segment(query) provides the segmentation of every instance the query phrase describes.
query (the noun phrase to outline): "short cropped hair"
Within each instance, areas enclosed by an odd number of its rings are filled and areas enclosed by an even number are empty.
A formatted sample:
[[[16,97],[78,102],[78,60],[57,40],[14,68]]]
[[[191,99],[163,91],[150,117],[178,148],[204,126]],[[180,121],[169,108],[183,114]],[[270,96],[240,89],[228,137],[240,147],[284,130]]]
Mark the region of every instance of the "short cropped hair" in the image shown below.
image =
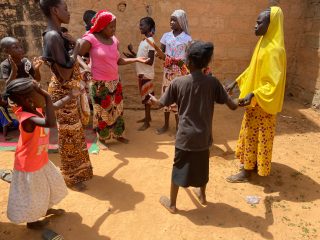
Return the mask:
[[[209,42],[197,41],[193,41],[187,50],[187,62],[196,68],[201,69],[207,67],[211,60],[213,54],[214,48],[214,47],[213,43]]]

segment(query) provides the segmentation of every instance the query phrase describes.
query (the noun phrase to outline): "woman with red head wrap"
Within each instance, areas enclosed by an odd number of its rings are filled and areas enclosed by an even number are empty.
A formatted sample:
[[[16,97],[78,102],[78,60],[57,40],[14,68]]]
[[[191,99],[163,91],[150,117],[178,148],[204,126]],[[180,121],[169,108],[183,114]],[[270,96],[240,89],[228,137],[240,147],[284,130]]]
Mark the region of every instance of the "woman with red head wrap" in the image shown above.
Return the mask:
[[[125,126],[123,118],[123,104],[122,85],[119,78],[118,65],[124,65],[138,62],[145,63],[149,60],[145,58],[121,58],[118,50],[119,48],[119,41],[114,35],[116,31],[116,17],[110,12],[106,10],[100,10],[92,20],[92,26],[88,33],[84,35],[80,43],[79,55],[83,56],[84,54],[89,53],[91,62],[92,81],[90,89],[93,102],[93,124],[101,143],[105,144],[105,141],[109,139],[114,138],[121,142],[127,143],[129,141],[123,137]]]

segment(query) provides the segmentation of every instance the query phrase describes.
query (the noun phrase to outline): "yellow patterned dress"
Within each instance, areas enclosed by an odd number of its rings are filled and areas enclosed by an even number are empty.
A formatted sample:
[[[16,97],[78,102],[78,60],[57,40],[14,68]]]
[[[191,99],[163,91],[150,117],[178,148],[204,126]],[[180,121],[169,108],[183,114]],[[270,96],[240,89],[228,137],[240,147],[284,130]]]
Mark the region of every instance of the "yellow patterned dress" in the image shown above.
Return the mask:
[[[61,160],[61,170],[66,183],[69,187],[81,182],[91,179],[93,175],[92,167],[89,156],[85,139],[84,130],[80,118],[79,105],[77,99],[71,99],[63,108],[56,110],[56,114],[58,130],[59,151]],[[81,75],[77,62],[74,67],[72,78],[67,82],[63,84],[58,80],[57,76],[51,67],[52,73],[51,81],[49,85],[48,91],[54,103],[69,94],[70,90],[80,88]]]
[[[286,78],[286,52],[284,43],[283,20],[283,13],[281,8],[273,6],[270,13],[270,23],[267,31],[265,35],[261,36],[257,44],[249,66],[236,80],[240,90],[240,94],[239,98],[245,98],[248,94],[253,93],[254,97],[251,102],[251,105],[246,108],[240,132],[238,144],[236,151],[236,155],[244,165],[244,170],[252,170],[257,166],[258,175],[265,176],[270,175],[273,142],[275,131],[276,114],[281,112],[283,104]]]
[[[258,174],[261,176],[266,176],[270,175],[272,154],[273,142],[275,133],[276,115],[269,114],[264,111],[258,104],[254,107],[247,107],[244,116],[242,123],[236,150],[236,157],[239,158],[241,163],[244,164],[244,169],[249,170],[253,170],[257,165]]]

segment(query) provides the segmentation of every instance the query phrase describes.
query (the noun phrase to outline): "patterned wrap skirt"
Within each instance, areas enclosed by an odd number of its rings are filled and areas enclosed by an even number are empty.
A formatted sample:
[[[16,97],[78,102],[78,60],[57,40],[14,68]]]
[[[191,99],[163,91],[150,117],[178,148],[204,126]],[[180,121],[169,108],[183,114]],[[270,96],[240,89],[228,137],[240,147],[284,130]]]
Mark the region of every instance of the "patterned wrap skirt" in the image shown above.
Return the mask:
[[[93,111],[93,126],[97,133],[99,140],[104,141],[114,138],[122,137],[125,129],[125,125],[123,117],[123,102],[122,85],[119,79],[118,80],[108,81],[92,80],[90,84],[90,94],[92,99]]]
[[[34,172],[25,172],[14,170],[12,180],[10,187],[7,214],[10,221],[19,224],[19,223],[34,222],[45,216],[48,209],[57,204],[66,196],[68,192],[63,178],[60,172],[53,163],[49,161],[47,164],[40,169]]]
[[[258,104],[254,107],[247,107],[244,116],[242,123],[238,141],[236,149],[236,156],[244,166],[244,170],[254,170],[257,166],[257,173],[261,176],[269,176],[271,169],[271,164],[273,143],[275,132],[276,119],[276,115],[269,114],[264,111]]]
[[[56,110],[56,114],[58,131],[59,151],[61,160],[61,170],[66,183],[69,187],[81,182],[91,179],[93,175],[92,167],[89,156],[85,139],[84,130],[81,122],[80,113],[80,107],[77,99],[71,99],[63,108]],[[73,74],[71,80],[63,84],[58,79],[56,74],[52,70],[52,76],[48,91],[51,96],[53,103],[63,98],[69,93],[71,89],[79,89],[80,87],[81,76],[78,64],[75,64]]]
[[[179,66],[173,65],[175,66],[171,66],[171,69],[169,69],[165,68],[164,71],[162,87],[161,95],[163,95],[166,89],[171,83],[171,81],[177,77],[182,76]],[[163,107],[164,112],[171,112],[175,114],[178,114],[178,108],[177,104],[171,104],[173,105]]]
[[[139,91],[141,96],[142,104],[147,104],[148,101],[150,97],[149,94],[155,95],[154,94],[154,87],[153,80],[151,79],[145,78],[142,73],[141,75],[138,76],[138,81]]]

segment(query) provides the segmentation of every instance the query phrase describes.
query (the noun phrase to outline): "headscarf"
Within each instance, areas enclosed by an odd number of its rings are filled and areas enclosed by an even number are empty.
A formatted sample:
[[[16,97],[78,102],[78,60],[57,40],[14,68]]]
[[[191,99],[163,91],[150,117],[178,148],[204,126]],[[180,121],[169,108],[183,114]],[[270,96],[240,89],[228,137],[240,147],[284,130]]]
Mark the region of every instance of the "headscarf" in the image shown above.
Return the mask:
[[[249,66],[236,80],[241,92],[239,98],[243,98],[250,93],[254,93],[254,98],[251,105],[253,106],[257,103],[264,111],[270,114],[274,114],[281,112],[284,98],[286,75],[286,54],[284,42],[283,19],[283,13],[280,7],[275,6],[271,7],[270,19],[270,23],[266,34],[259,39],[255,49]]]
[[[90,33],[94,33],[102,31],[108,24],[116,19],[115,15],[114,15],[110,12],[106,10],[100,10],[92,19],[91,21],[93,25],[92,26],[89,31]]]
[[[173,16],[177,18],[179,24],[182,29],[186,34],[190,35],[189,30],[187,16],[185,11],[180,9],[179,10],[175,10],[172,14],[171,16]]]

